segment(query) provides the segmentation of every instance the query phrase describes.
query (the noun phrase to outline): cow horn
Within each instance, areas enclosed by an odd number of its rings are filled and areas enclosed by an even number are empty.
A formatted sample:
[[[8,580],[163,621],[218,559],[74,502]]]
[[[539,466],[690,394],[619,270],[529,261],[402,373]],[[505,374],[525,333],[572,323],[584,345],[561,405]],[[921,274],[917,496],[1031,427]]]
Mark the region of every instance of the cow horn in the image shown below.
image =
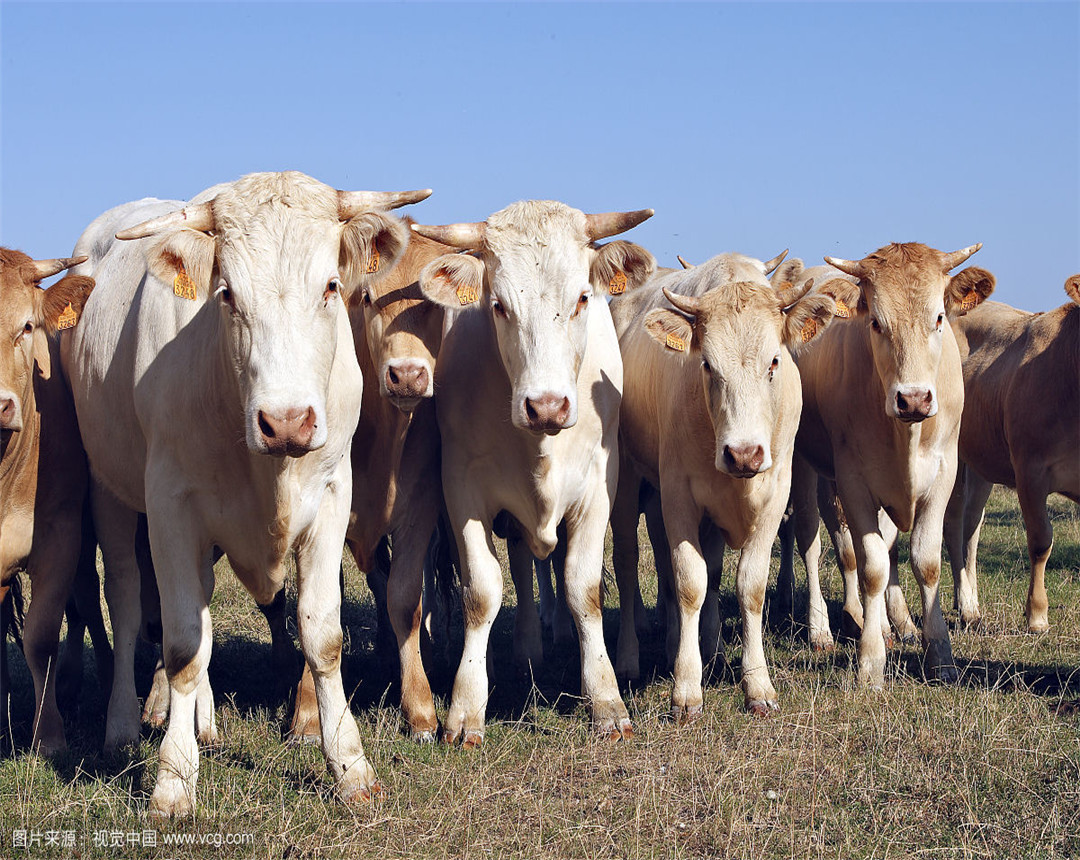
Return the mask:
[[[694,267],[694,265],[687,262],[681,255],[677,255],[677,259],[681,265],[683,269],[690,269]]]
[[[473,250],[479,249],[484,243],[486,232],[486,222],[476,222],[434,226],[414,223],[410,225],[414,232],[429,239],[460,249]]]
[[[774,271],[786,257],[790,249],[784,249],[781,253],[774,257],[764,263],[765,269],[765,274],[768,275]]]
[[[827,264],[841,271],[854,277],[861,277],[863,272],[862,261],[856,261],[846,260],[844,259],[827,256],[823,258]]]
[[[116,233],[115,238],[119,240],[130,240],[142,238],[160,233],[169,228],[182,226],[202,232],[210,231],[213,227],[213,217],[212,200],[207,202],[191,205],[163,216],[151,219]]]
[[[698,315],[700,308],[698,299],[694,297],[682,295],[672,292],[669,288],[663,287],[663,293],[668,300],[676,309],[689,316],[694,317]]]
[[[810,292],[814,285],[814,278],[809,278],[800,285],[777,289],[777,293],[780,309],[787,309],[799,301]]]
[[[968,259],[982,247],[982,243],[978,243],[945,255],[943,256],[943,271],[948,272],[963,263]]]
[[[594,241],[622,233],[627,231],[656,214],[653,209],[643,209],[629,212],[613,212],[597,214],[586,214],[586,234],[589,240]]]
[[[426,200],[432,193],[431,188],[411,191],[395,192],[361,191],[337,191],[339,220],[346,221],[365,211],[372,210],[389,210]]]
[[[35,260],[33,264],[35,268],[35,275],[37,280],[39,280],[50,277],[62,271],[84,262],[89,258],[84,255],[71,258],[62,258],[43,260]]]

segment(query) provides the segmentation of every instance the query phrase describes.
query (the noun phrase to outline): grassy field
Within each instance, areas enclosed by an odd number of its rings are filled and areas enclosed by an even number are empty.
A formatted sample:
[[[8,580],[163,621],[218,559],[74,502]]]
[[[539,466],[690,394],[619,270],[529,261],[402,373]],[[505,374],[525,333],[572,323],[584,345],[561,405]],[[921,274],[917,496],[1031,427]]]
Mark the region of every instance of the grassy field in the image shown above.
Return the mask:
[[[369,593],[355,572],[348,577],[346,681],[366,749],[388,789],[385,796],[353,812],[335,802],[320,750],[280,742],[285,709],[273,689],[266,624],[231,574],[220,572],[213,604],[215,647],[211,668],[222,744],[203,753],[196,819],[163,825],[145,817],[161,733],[147,730],[134,757],[102,758],[104,694],[95,682],[88,653],[79,720],[67,722],[71,753],[52,761],[26,753],[32,705],[28,674],[14,647],[12,711],[18,754],[0,760],[0,857],[271,857],[275,858],[410,857],[1036,858],[1080,857],[1080,717],[1073,705],[1080,696],[1080,516],[1074,504],[1052,499],[1056,543],[1047,573],[1051,631],[1038,637],[1025,632],[1026,548],[1014,493],[997,489],[991,499],[980,552],[982,625],[976,632],[953,631],[953,648],[963,672],[959,686],[943,687],[921,681],[919,648],[896,648],[890,653],[887,688],[881,693],[862,693],[853,686],[854,644],[842,643],[833,653],[812,653],[804,629],[775,624],[766,635],[766,650],[783,711],[762,720],[744,714],[737,679],[741,650],[729,555],[723,597],[728,662],[712,673],[702,720],[682,728],[668,721],[670,679],[665,673],[659,640],[643,643],[644,682],[624,693],[638,736],[613,747],[593,737],[579,699],[577,653],[554,653],[532,679],[519,677],[507,659],[496,662],[485,744],[479,751],[413,744],[402,732],[389,668],[373,654],[374,614]],[[510,654],[513,592],[507,576],[504,609],[494,633],[496,657]],[[839,577],[829,555],[822,568],[835,629],[841,601]],[[656,601],[651,555],[642,551],[642,581],[648,606]],[[611,650],[618,629],[613,582],[604,616]],[[902,556],[902,580],[912,612],[918,611],[917,589]],[[432,675],[443,714],[451,676],[445,668]],[[140,693],[145,694],[153,664],[143,656]],[[805,617],[805,581],[798,581],[797,611]],[[951,577],[945,573],[946,604],[951,608]],[[196,840],[183,848],[165,841],[176,838]],[[449,654],[461,646],[459,628]]]

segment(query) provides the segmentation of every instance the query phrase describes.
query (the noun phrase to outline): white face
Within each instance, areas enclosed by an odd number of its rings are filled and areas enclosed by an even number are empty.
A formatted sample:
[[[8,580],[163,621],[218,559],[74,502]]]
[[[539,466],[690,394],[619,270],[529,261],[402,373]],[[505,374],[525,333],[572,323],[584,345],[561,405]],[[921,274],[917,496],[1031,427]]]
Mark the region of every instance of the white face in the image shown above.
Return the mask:
[[[320,448],[327,440],[326,405],[331,371],[337,345],[338,315],[343,312],[338,261],[342,228],[338,222],[292,216],[233,240],[227,234],[221,237],[215,292],[225,324],[224,328],[244,407],[247,446],[253,453],[298,455]]]
[[[551,435],[576,424],[578,414],[577,377],[585,352],[589,303],[594,300],[590,277],[591,249],[584,243],[562,235],[562,241],[518,245],[485,252],[490,304],[501,358],[512,387],[511,420],[516,427]]]

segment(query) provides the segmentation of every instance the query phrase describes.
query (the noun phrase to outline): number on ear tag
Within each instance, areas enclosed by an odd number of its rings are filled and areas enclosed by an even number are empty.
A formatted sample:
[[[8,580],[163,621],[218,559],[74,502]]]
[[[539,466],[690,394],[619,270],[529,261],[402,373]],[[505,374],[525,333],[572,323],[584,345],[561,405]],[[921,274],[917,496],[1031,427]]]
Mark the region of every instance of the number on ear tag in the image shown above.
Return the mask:
[[[472,286],[460,285],[456,291],[461,305],[468,305],[477,302],[480,297],[480,287]]]
[[[817,334],[818,328],[818,323],[815,318],[810,318],[805,323],[801,331],[801,341],[805,343],[809,342]]]
[[[197,292],[195,283],[182,267],[174,278],[174,294],[179,297],[191,300],[197,299]]]
[[[677,351],[682,352],[686,351],[686,344],[683,338],[668,332],[665,343],[668,348]]]
[[[380,255],[378,249],[373,249],[371,258],[369,260],[366,270],[366,274],[370,275],[378,272],[380,267]]]
[[[77,324],[78,315],[69,302],[64,310],[60,314],[57,321],[57,329],[61,330],[73,327]]]
[[[620,270],[615,273],[609,282],[609,295],[620,295],[626,291],[627,283],[627,278],[624,272]]]
[[[852,318],[852,311],[841,299],[835,299],[836,309],[834,315],[838,318],[848,319]]]

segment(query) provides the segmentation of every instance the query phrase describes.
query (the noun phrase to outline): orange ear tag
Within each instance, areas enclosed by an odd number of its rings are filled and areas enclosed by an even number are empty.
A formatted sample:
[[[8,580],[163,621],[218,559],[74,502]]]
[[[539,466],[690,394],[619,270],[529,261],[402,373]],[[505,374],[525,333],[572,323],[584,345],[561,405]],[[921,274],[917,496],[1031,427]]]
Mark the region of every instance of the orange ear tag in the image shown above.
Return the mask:
[[[460,285],[456,291],[461,305],[468,305],[477,302],[480,297],[480,288],[474,286]]]
[[[683,352],[686,351],[686,344],[683,338],[668,332],[665,343],[666,347],[675,351]]]
[[[818,328],[818,323],[814,318],[810,318],[805,323],[801,331],[801,341],[805,343],[809,342],[817,334]]]
[[[624,272],[620,271],[616,272],[609,282],[609,295],[620,295],[626,291],[627,283],[627,278]]]
[[[978,294],[973,290],[966,294],[961,304],[960,309],[963,313],[971,310],[977,306],[979,302]]]
[[[378,272],[380,267],[380,255],[377,249],[373,249],[372,254],[366,269],[366,274],[370,275]]]
[[[197,299],[197,292],[195,283],[182,267],[174,279],[174,294],[178,297],[193,300]]]
[[[834,315],[838,318],[848,319],[852,318],[852,314],[851,310],[844,302],[839,299],[835,299],[836,309]]]
[[[57,329],[61,330],[73,327],[77,324],[78,315],[69,302],[64,310],[60,314],[57,321]]]

